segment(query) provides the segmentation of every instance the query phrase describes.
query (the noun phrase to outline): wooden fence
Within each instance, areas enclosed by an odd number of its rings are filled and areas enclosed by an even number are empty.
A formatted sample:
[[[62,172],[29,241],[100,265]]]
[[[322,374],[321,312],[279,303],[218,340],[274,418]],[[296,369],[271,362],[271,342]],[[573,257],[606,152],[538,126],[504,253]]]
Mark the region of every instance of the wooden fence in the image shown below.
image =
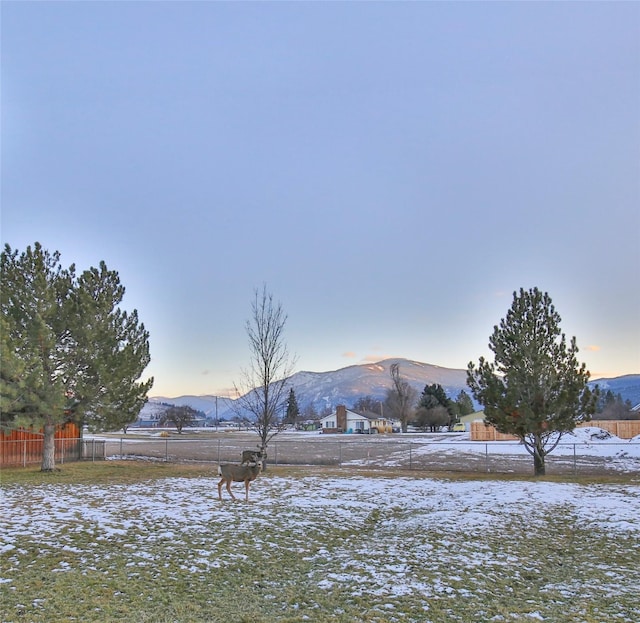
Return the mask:
[[[640,435],[640,420],[595,420],[577,425],[580,427],[599,427],[622,439],[630,439]],[[471,423],[470,437],[472,441],[511,441],[519,439],[516,436],[503,434],[496,431],[494,427],[481,421],[475,421]]]
[[[587,423],[580,424],[581,427],[592,426],[601,428],[622,439],[630,439],[639,435],[640,435],[640,420],[594,420]]]
[[[24,429],[14,429],[8,432],[0,429],[0,465],[24,465],[38,463],[42,461],[44,438],[43,432]],[[65,461],[78,460],[82,457],[82,442],[78,426],[74,423],[67,423],[66,425],[57,427],[55,434],[55,461],[61,463]]]

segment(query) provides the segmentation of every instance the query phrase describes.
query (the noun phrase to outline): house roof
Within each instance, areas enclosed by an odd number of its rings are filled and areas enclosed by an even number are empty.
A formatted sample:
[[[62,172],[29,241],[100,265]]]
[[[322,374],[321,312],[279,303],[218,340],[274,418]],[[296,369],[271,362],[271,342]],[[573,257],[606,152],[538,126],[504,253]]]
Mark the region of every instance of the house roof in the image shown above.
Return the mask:
[[[346,408],[347,419],[365,419],[371,421],[382,420],[391,421],[389,419],[372,412],[356,412]],[[320,420],[337,419],[337,411],[334,411],[329,415]]]
[[[369,411],[365,411],[358,414],[361,415],[366,418],[370,420],[386,420],[390,419],[383,416],[374,412]]]

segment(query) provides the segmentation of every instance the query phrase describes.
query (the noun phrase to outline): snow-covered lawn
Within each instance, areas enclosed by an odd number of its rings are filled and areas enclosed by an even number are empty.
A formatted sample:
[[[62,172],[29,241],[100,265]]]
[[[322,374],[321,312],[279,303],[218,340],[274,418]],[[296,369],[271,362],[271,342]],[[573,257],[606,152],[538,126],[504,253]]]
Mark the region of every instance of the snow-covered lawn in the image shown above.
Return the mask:
[[[452,621],[530,621],[605,623],[640,622],[640,484],[578,484],[517,480],[465,480],[351,475],[343,472],[298,477],[284,473],[262,475],[252,486],[250,503],[217,502],[216,478],[169,478],[132,484],[13,486],[3,488],[0,527],[2,621],[65,621],[72,615],[83,621],[241,621],[414,621],[422,623]],[[166,594],[186,600],[178,609],[177,601],[161,598]],[[42,581],[58,588],[43,592]],[[239,498],[243,486],[235,485]]]

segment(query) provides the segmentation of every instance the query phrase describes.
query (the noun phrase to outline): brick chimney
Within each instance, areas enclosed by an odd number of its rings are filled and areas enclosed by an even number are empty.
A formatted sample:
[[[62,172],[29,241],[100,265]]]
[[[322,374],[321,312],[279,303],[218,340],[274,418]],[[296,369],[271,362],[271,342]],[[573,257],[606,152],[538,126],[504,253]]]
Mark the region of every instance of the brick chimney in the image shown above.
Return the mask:
[[[345,405],[338,405],[336,408],[337,427],[344,432],[348,431],[347,430],[347,411]]]

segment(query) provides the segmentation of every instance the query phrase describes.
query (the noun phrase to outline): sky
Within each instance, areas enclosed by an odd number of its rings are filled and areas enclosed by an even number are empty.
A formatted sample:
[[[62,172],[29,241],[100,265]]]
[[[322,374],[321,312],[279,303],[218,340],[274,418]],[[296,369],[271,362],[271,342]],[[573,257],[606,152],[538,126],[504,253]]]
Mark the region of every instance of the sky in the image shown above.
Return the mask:
[[[640,3],[330,2],[1,2],[1,10],[1,241],[20,251],[37,241],[81,270],[105,261],[126,287],[123,309],[135,309],[150,333],[152,396],[192,394],[231,395],[251,357],[246,331],[255,290],[265,286],[288,315],[284,338],[297,370],[323,372],[397,356],[455,369],[491,355],[487,339],[511,306],[513,291],[536,287],[550,294],[568,337],[574,336],[593,379],[640,372]]]

